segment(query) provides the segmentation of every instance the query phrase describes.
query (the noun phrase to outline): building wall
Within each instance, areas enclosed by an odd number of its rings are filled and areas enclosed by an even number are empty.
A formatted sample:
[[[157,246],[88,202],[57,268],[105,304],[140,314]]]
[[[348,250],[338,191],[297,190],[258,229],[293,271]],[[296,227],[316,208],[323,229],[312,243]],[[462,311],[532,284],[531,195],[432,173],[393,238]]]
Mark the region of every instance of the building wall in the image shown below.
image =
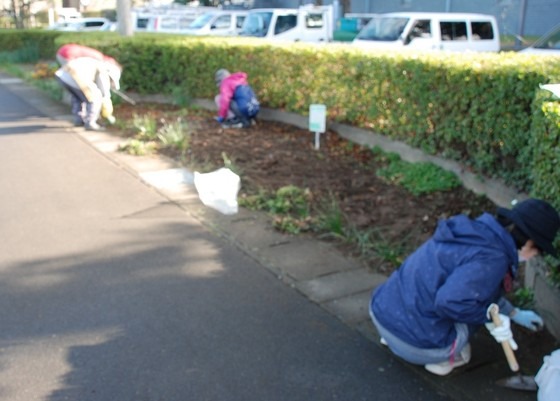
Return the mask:
[[[80,5],[80,11],[85,12],[89,11],[108,10],[116,9],[117,5],[117,0],[91,0],[81,1],[77,0]]]
[[[352,0],[350,13],[378,13],[398,11],[421,11],[444,12],[469,12],[489,14],[496,16],[502,34],[516,34],[538,36],[542,35],[560,23],[560,0],[498,0],[492,1],[482,0],[369,0]],[[522,20],[522,4],[526,4],[523,32],[519,31]]]

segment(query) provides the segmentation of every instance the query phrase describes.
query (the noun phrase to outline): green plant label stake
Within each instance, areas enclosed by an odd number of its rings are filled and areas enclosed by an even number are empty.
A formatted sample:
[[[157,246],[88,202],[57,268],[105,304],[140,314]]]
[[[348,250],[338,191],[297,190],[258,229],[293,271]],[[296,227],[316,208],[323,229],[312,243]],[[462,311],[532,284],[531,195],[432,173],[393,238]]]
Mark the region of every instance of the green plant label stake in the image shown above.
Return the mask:
[[[309,114],[309,130],[315,133],[315,149],[318,150],[320,146],[320,134],[325,132],[326,128],[326,106],[321,104],[311,104]]]

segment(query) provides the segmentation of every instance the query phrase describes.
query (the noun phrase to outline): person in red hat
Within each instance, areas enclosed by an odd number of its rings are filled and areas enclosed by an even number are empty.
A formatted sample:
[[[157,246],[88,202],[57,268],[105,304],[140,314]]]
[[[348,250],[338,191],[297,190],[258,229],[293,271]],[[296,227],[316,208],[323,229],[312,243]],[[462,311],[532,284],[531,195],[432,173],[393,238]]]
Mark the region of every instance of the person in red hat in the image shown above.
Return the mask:
[[[516,308],[503,296],[510,291],[520,263],[543,253],[557,255],[553,242],[560,228],[560,218],[556,209],[544,200],[528,199],[516,204],[512,209],[498,208],[495,215],[484,213],[474,220],[462,214],[439,222],[433,236],[408,257],[400,267],[381,285],[374,290],[370,304],[370,316],[381,337],[381,342],[389,347],[394,354],[413,364],[423,365],[429,372],[438,375],[447,375],[455,368],[465,365],[470,361],[471,353],[469,338],[480,327],[484,325],[498,342],[509,341],[513,349],[517,348],[510,326],[511,321],[532,331],[543,329],[544,321],[535,311]],[[496,327],[490,320],[489,311],[498,305],[502,324]]]
[[[73,43],[69,43],[62,46],[57,50],[56,57],[57,60],[61,66],[65,65],[69,61],[77,58],[86,57],[95,59],[95,60],[113,63],[118,65],[118,62],[112,57],[108,56],[104,54],[98,50],[87,46]]]
[[[58,81],[70,95],[71,107],[75,126],[83,126],[88,130],[97,131],[103,129],[97,122],[101,114],[110,124],[114,124],[116,120],[113,114],[114,109],[110,92],[111,88],[119,91],[122,66],[113,58],[104,54],[96,49],[74,43],[69,43],[62,46],[57,50],[56,59],[62,67],[54,74]]]
[[[102,61],[88,57],[79,57],[69,61],[55,72],[55,77],[63,88],[70,94],[71,106],[75,126],[84,126],[86,130],[97,131],[104,129],[98,124],[98,120],[101,115],[112,125],[115,121],[111,96],[111,89],[119,90],[122,70],[118,64]]]

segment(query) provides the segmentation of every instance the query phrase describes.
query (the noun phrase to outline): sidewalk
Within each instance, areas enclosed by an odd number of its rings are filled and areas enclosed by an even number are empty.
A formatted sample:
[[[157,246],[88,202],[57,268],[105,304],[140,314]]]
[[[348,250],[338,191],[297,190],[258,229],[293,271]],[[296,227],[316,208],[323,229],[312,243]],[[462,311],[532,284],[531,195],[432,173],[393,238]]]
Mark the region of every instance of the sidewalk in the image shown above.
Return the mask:
[[[266,215],[241,209],[235,216],[226,216],[206,207],[200,202],[192,181],[192,174],[175,162],[164,157],[126,155],[116,150],[123,139],[104,133],[86,131],[77,127],[73,132],[109,159],[181,207],[186,212],[194,216],[213,233],[225,238],[258,262],[280,280],[311,301],[317,304],[372,341],[372,347],[381,347],[376,333],[368,315],[368,303],[372,290],[385,280],[385,276],[368,271],[356,261],[346,258],[330,245],[304,236],[295,237],[275,232]],[[481,330],[473,342],[473,358],[470,364],[447,377],[435,377],[420,367],[412,366],[395,358],[395,364],[402,364],[403,369],[412,369],[424,380],[435,386],[452,399],[486,401],[508,400],[513,401],[536,400],[536,393],[519,392],[499,387],[494,383],[499,379],[513,375],[509,369],[501,348],[486,332]],[[66,121],[72,127],[69,107],[52,101],[42,93],[18,80],[0,73],[0,82],[41,112],[59,121]],[[279,119],[289,123],[301,121],[302,117],[271,111],[263,113],[262,118]],[[526,370],[525,374],[534,374],[537,372]]]

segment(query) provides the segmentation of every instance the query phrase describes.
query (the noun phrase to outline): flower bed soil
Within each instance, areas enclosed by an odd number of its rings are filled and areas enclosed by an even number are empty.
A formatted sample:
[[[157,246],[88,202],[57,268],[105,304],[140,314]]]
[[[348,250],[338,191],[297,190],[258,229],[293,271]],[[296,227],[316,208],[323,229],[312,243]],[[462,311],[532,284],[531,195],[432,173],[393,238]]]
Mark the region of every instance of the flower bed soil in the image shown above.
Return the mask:
[[[242,185],[240,196],[254,194],[260,190],[274,191],[282,187],[290,185],[309,189],[316,207],[321,207],[322,201],[335,199],[349,226],[365,231],[372,230],[387,244],[404,247],[409,253],[425,240],[432,232],[438,220],[459,213],[477,216],[484,211],[493,212],[496,206],[489,200],[461,187],[448,191],[419,196],[415,196],[402,187],[390,183],[376,175],[376,170],[384,165],[374,157],[372,151],[361,146],[353,144],[330,131],[322,135],[319,151],[314,149],[314,135],[307,130],[277,122],[259,121],[257,125],[247,129],[224,129],[214,120],[211,112],[201,111],[186,118],[191,137],[185,164],[209,171],[224,166],[224,154],[240,172]],[[133,106],[122,104],[116,107],[115,114],[119,120],[132,119],[133,115],[149,115],[159,121],[174,122],[178,109],[172,106],[148,104]],[[376,271],[389,272],[391,268],[373,254],[363,262]],[[172,150],[163,150],[168,156],[179,157]],[[132,130],[124,135],[135,134]]]

